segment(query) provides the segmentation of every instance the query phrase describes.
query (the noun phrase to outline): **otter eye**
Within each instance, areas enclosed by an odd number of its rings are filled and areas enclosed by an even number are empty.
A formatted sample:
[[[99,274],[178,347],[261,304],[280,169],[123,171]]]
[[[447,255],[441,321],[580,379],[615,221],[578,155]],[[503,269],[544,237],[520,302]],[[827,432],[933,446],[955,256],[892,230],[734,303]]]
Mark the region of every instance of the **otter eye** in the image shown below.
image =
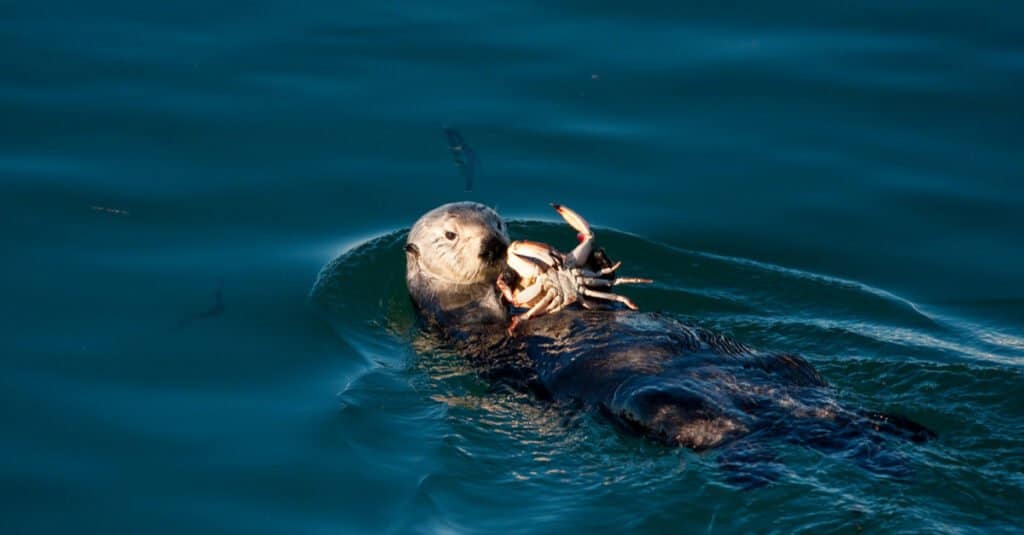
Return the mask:
[[[457,236],[455,232],[450,231],[446,231],[445,233],[445,237],[449,240],[454,240]]]

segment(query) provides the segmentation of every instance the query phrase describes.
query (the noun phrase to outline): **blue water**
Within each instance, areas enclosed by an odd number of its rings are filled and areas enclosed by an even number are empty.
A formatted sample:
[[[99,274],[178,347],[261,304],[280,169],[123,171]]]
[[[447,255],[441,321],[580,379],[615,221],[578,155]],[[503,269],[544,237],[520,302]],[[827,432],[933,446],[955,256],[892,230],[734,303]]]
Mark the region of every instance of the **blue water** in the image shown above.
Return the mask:
[[[1024,527],[1024,249],[1022,242],[1024,111],[1024,8],[1009,2],[698,3],[240,2],[117,3],[44,1],[0,6],[0,210],[3,252],[0,394],[0,528],[4,532],[566,532],[570,530],[682,532],[1017,532]],[[940,434],[926,445],[893,444],[914,474],[906,480],[871,474],[842,456],[782,446],[785,476],[768,487],[743,492],[723,480],[712,453],[675,450],[621,434],[593,415],[567,413],[518,394],[490,390],[454,355],[420,351],[407,334],[414,318],[402,282],[401,231],[436,204],[465,199],[486,202],[514,221],[513,234],[569,247],[573,236],[546,204],[563,201],[594,223],[601,244],[655,286],[623,290],[643,307],[722,331],[752,346],[804,354],[847,403],[911,416]],[[455,128],[474,151],[471,192],[450,152],[443,128]]]

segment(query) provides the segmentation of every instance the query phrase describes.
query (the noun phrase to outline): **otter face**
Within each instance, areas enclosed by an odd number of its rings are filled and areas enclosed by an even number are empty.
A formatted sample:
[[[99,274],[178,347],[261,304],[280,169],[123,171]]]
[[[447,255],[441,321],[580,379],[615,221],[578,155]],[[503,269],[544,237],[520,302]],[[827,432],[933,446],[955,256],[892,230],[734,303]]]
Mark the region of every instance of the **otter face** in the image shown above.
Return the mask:
[[[422,216],[415,224],[410,231],[406,246],[407,258],[407,281],[417,276],[436,280],[443,285],[467,285],[487,282],[494,283],[504,266],[505,254],[509,241],[505,223],[495,211],[481,204],[472,202],[458,202],[440,206]]]

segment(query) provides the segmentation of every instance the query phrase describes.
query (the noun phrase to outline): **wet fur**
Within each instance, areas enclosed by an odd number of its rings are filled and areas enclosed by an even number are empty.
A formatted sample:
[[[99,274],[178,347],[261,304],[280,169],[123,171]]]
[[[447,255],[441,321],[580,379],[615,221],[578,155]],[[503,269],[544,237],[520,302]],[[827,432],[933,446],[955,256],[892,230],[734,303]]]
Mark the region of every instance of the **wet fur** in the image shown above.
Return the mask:
[[[411,229],[407,249],[407,282],[412,300],[439,342],[462,353],[487,380],[530,391],[539,397],[600,412],[619,428],[668,444],[701,450],[724,447],[723,463],[750,462],[750,441],[773,437],[829,451],[849,451],[858,464],[883,473],[900,467],[878,444],[888,435],[919,442],[934,437],[934,432],[906,418],[848,408],[837,403],[822,376],[804,359],[796,355],[761,352],[714,332],[657,314],[614,310],[596,311],[568,310],[529,321],[516,338],[506,337],[503,327],[510,317],[496,290],[495,281],[501,272],[501,260],[485,252],[497,242],[509,243],[503,222],[493,211],[475,203],[455,203],[430,211]],[[465,239],[457,247],[444,237],[443,227],[455,221]],[[608,262],[602,252],[593,262]]]

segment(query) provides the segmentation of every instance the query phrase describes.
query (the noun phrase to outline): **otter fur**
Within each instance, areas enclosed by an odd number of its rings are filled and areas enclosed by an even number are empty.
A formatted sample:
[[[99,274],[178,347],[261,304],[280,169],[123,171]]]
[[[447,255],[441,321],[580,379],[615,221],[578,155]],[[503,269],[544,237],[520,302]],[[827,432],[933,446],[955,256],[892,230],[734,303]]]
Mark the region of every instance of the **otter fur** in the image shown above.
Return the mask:
[[[917,442],[933,438],[935,433],[907,418],[845,407],[836,401],[825,381],[806,360],[796,355],[762,352],[701,327],[689,325],[660,314],[622,310],[565,310],[529,321],[515,338],[506,335],[504,327],[511,317],[507,306],[502,302],[495,283],[504,266],[504,249],[509,243],[506,225],[495,211],[475,202],[446,203],[422,216],[411,229],[406,244],[408,293],[421,316],[446,345],[464,355],[484,378],[529,391],[544,399],[599,412],[620,428],[667,444],[701,450],[747,444],[753,439],[779,438],[828,451],[858,451],[863,465],[884,471],[886,462],[876,446],[885,436],[897,436]]]

